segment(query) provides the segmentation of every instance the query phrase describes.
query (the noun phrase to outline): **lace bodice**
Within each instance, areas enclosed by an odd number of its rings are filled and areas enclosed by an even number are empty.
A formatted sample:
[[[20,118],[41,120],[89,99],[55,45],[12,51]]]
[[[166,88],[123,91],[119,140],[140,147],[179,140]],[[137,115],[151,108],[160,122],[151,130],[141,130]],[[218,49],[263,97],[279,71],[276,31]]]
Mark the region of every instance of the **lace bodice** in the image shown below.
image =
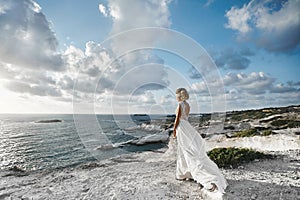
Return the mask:
[[[180,119],[187,120],[188,120],[188,113],[186,113],[186,109],[185,108],[186,104],[183,102],[179,102],[176,112],[177,114],[178,109],[181,108],[181,114]]]

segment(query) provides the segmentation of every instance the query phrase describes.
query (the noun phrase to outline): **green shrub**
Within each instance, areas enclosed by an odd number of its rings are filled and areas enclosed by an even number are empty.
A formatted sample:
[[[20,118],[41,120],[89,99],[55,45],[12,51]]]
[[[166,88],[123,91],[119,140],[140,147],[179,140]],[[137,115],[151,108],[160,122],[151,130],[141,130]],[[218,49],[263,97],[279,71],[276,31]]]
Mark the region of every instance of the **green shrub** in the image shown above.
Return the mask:
[[[272,120],[271,125],[278,127],[285,128],[295,128],[300,127],[300,121],[288,120],[275,120],[277,121],[273,121]]]
[[[232,135],[232,137],[249,137],[257,135],[258,133],[256,129],[247,129],[249,130],[245,130],[237,132]]]
[[[208,155],[212,161],[213,160],[219,167],[228,168],[235,168],[242,164],[251,162],[252,161],[256,159],[268,159],[273,157],[273,156],[256,151],[250,149],[244,148],[238,148],[231,147],[227,148],[216,148],[208,152]]]
[[[268,129],[269,130],[265,130],[260,134],[263,136],[267,136],[272,134],[272,130]]]
[[[272,125],[278,127],[286,125],[289,123],[289,120],[274,120],[276,121],[272,121],[271,124]]]
[[[300,127],[300,121],[296,121],[290,120],[288,123],[288,128],[296,128]]]

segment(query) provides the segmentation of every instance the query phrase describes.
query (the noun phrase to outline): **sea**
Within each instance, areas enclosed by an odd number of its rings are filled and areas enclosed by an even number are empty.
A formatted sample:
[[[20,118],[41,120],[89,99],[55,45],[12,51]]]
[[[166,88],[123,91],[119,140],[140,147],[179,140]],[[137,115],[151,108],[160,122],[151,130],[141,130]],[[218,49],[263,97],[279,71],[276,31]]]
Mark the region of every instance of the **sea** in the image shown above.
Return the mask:
[[[16,168],[26,171],[65,168],[99,160],[107,159],[122,154],[145,151],[152,151],[163,147],[167,144],[161,143],[157,143],[138,146],[129,144],[120,146],[117,148],[111,148],[105,149],[96,147],[107,144],[118,144],[161,132],[160,122],[164,120],[166,116],[158,115],[152,115],[148,121],[135,119],[130,115],[87,115],[81,114],[77,115],[69,114],[0,114],[0,170],[6,170]]]

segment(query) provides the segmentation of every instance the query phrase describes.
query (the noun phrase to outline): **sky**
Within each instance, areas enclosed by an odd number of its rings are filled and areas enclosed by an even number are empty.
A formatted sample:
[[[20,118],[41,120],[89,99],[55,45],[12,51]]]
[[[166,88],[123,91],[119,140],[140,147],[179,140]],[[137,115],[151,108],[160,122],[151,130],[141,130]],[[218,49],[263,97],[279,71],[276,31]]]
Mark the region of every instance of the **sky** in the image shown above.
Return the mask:
[[[300,105],[300,0],[233,0],[229,1],[215,0],[103,0],[65,0],[0,0],[0,113],[84,113],[117,114],[139,113],[154,114],[173,114],[176,108],[175,89],[181,87],[186,88],[190,94],[191,112],[217,112],[294,105]]]

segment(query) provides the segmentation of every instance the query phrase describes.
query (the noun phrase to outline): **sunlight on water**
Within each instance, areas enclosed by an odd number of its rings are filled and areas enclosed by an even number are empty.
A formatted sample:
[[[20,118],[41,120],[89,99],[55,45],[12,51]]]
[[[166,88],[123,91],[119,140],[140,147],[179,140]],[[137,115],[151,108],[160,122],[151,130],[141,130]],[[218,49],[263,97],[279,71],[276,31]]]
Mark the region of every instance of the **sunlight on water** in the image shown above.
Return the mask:
[[[59,167],[64,167],[78,164],[89,161],[95,160],[95,159],[82,143],[82,141],[77,132],[72,115],[0,115],[0,169],[7,169],[16,166],[24,170],[52,169]],[[158,130],[147,130],[143,131],[138,125],[135,130],[132,126],[132,132],[137,136],[130,136],[130,134],[125,134],[125,130],[120,130],[119,128],[111,116],[103,116],[98,117],[99,123],[111,142],[123,142],[132,139],[139,135],[141,136],[160,131]],[[99,142],[95,136],[96,133],[91,133],[86,128],[84,141],[96,147]],[[95,152],[103,158],[111,157],[121,152],[115,150],[107,151],[98,151]],[[59,119],[63,122],[51,123],[35,123],[40,120],[48,120],[51,119]],[[86,126],[91,130],[99,124],[93,124],[86,121]],[[121,123],[126,124],[126,122]]]

